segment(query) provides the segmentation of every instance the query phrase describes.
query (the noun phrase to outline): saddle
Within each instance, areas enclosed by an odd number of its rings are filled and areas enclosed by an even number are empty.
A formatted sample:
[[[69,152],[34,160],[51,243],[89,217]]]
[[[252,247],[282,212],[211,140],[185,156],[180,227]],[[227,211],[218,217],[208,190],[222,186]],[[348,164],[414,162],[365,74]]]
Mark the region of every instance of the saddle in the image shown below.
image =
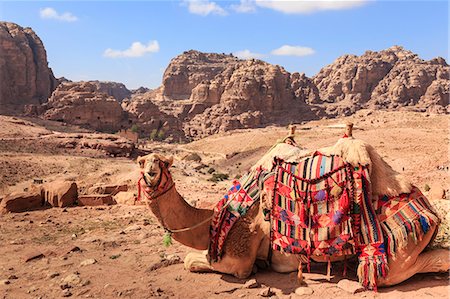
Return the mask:
[[[393,256],[396,249],[404,247],[409,232],[420,239],[428,230],[432,223],[439,222],[426,199],[416,187],[410,194],[403,194],[397,197],[388,197],[384,196],[372,198],[369,172],[366,166],[359,165],[355,168],[338,156],[327,156],[317,152],[292,164],[276,158],[271,170],[259,169],[241,178],[242,183],[235,181],[232,188],[216,206],[211,224],[209,254],[210,262],[219,261],[226,238],[234,223],[247,212],[250,207],[260,200],[260,194],[263,188],[269,195],[269,202],[261,203],[265,217],[271,223],[270,238],[272,249],[292,254],[303,254],[309,259],[313,255],[330,257],[357,254],[359,261],[357,273],[361,284],[368,288],[376,289],[377,278],[386,276],[388,269],[386,247]]]

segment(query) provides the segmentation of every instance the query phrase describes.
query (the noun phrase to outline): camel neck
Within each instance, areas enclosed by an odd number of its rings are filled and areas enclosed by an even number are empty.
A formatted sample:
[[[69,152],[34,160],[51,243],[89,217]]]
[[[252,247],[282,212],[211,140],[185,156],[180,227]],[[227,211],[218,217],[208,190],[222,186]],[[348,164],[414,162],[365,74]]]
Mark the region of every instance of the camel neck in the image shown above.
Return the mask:
[[[150,208],[163,226],[170,230],[176,230],[195,226],[208,218],[212,216],[213,210],[195,208],[188,204],[174,187],[170,190],[153,201],[149,203]],[[201,250],[207,249],[209,242],[209,231],[210,221],[207,221],[199,226],[190,230],[182,232],[174,232],[172,237],[179,242],[189,247]]]

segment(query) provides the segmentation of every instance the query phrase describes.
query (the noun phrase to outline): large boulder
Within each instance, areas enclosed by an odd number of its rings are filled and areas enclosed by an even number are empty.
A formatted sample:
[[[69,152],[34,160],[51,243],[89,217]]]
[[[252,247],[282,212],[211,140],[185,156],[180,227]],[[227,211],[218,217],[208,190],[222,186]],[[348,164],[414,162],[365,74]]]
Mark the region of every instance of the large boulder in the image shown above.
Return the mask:
[[[22,114],[25,105],[30,104],[38,105],[45,102],[57,86],[57,82],[51,70],[48,66],[46,51],[41,40],[31,28],[24,28],[16,24],[7,22],[0,22],[0,114]]]
[[[42,190],[44,200],[53,207],[64,207],[73,206],[76,202],[78,194],[77,188],[77,184],[75,182],[63,181],[56,181],[48,183],[43,185]]]
[[[41,209],[44,205],[44,201],[40,191],[25,193],[15,193],[8,195],[4,197],[0,204],[0,214],[4,214],[10,212],[23,212],[33,210]]]

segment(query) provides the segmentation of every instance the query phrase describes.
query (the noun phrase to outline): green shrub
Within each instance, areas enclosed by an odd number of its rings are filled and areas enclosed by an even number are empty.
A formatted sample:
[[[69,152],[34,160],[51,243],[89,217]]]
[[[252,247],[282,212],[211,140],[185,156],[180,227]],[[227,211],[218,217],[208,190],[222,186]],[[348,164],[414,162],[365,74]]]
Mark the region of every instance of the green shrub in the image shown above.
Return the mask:
[[[150,134],[150,140],[158,140],[160,141],[165,139],[165,132],[162,130],[153,129]]]
[[[139,130],[139,128],[137,124],[133,124],[130,130],[131,130],[131,132],[137,133]]]
[[[217,182],[226,180],[230,177],[229,176],[228,174],[217,173],[213,173],[211,178],[208,179],[208,181]]]

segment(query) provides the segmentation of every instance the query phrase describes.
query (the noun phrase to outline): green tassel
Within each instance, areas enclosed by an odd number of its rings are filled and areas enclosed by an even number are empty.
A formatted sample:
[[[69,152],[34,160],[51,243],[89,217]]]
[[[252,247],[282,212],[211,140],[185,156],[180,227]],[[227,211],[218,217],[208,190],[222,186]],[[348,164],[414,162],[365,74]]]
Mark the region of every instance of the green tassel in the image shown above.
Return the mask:
[[[165,247],[170,247],[168,246],[172,245],[172,240],[171,233],[168,231],[166,231],[163,237],[163,243]]]

